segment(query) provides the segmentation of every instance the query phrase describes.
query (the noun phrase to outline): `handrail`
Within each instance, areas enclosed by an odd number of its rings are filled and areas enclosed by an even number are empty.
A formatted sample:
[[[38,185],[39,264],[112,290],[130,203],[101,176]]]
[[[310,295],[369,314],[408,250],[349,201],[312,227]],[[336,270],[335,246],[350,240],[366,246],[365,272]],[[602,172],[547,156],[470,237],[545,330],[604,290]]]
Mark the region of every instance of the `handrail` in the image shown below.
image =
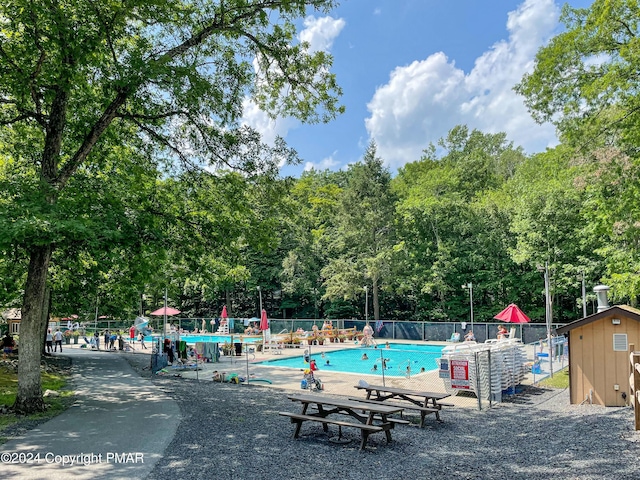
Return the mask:
[[[632,405],[634,409],[635,425],[635,430],[640,430],[640,351],[633,351],[633,345],[630,345],[631,352],[630,357],[630,365],[632,373],[629,378]]]

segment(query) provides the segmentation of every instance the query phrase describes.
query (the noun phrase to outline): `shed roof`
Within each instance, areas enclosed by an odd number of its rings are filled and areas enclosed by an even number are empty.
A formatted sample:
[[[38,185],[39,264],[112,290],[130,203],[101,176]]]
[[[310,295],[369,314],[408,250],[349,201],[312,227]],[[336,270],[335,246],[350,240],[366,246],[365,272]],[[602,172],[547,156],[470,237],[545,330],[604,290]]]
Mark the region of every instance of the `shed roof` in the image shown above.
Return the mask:
[[[640,310],[626,305],[616,305],[608,308],[602,311],[572,322],[556,329],[557,334],[563,334],[567,333],[571,330],[612,315],[620,315],[640,322]]]

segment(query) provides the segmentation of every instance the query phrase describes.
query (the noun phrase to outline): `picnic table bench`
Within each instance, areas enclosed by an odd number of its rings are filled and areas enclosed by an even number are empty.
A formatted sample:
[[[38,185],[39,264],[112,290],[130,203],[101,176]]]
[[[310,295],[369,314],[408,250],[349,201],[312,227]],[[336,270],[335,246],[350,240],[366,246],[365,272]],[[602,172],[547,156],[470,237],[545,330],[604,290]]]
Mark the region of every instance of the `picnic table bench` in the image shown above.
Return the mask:
[[[328,425],[335,425],[339,427],[339,435],[341,438],[341,427],[351,427],[359,429],[361,433],[360,451],[365,448],[369,435],[373,433],[385,432],[387,444],[392,441],[390,430],[398,423],[405,423],[401,420],[388,418],[389,415],[402,412],[402,407],[360,401],[322,395],[298,394],[288,396],[289,400],[303,404],[301,413],[279,412],[280,415],[288,417],[296,426],[294,433],[294,439],[299,437],[302,424],[307,421],[322,423],[324,432],[328,432]],[[347,420],[355,419],[355,421],[349,421],[343,420],[344,416],[352,417]],[[310,406],[314,408],[310,411]]]
[[[443,421],[440,417],[440,411],[443,406],[453,406],[453,404],[440,401],[450,396],[450,394],[406,389],[388,386],[372,385],[356,385],[355,389],[365,390],[367,394],[365,399],[353,399],[364,402],[379,403],[384,402],[385,405],[400,407],[410,410],[420,411],[421,419],[420,427],[424,427],[426,415],[434,413],[437,421]],[[387,402],[391,399],[396,399],[404,402]]]

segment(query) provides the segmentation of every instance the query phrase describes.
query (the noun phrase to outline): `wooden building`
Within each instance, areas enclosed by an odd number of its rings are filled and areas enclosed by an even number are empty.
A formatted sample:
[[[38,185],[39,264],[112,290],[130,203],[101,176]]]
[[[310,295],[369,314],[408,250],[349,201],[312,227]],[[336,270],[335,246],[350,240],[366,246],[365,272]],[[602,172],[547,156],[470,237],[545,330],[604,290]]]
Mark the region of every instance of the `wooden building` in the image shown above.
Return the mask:
[[[640,310],[627,306],[613,306],[601,310],[594,314],[556,329],[557,332],[568,336],[569,350],[570,401],[573,405],[585,402],[606,406],[627,406],[630,400],[629,383],[629,361],[630,345],[634,346],[635,350],[640,350]]]
[[[19,334],[19,330],[21,319],[21,309],[17,308],[9,308],[0,312],[0,316],[1,316],[8,326],[8,331],[12,334]]]

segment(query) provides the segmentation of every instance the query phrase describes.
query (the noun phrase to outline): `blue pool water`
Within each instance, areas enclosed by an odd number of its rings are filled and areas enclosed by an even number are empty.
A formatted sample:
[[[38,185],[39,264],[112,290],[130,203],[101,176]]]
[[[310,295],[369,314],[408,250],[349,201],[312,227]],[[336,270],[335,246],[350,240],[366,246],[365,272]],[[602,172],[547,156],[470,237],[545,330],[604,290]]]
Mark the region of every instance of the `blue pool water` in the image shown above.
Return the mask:
[[[355,348],[325,351],[319,351],[318,347],[312,347],[311,354],[311,359],[315,359],[319,369],[318,375],[325,371],[382,376],[382,363],[384,358],[386,366],[384,372],[385,376],[399,377],[420,374],[423,368],[425,372],[440,368],[435,360],[441,356],[442,346],[414,344],[393,344],[391,348]],[[304,361],[305,349],[301,347],[299,356],[265,361],[256,364],[272,367],[290,368],[298,370],[308,368],[309,364]],[[368,358],[363,361],[362,357],[365,352]],[[329,360],[329,366],[325,363]]]

